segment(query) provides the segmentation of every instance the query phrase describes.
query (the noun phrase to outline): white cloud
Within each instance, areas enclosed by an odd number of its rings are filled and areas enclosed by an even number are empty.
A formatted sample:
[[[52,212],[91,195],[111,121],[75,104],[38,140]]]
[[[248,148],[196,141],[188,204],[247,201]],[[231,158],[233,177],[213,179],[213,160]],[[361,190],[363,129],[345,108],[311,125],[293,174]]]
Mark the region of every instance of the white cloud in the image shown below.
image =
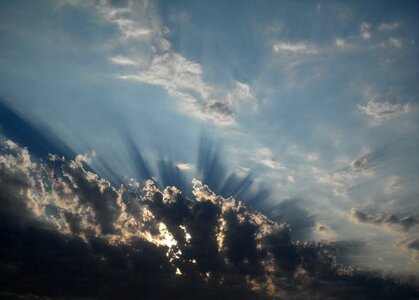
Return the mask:
[[[158,85],[163,87],[171,94],[176,94],[176,92],[184,92],[186,91],[193,92],[203,98],[207,98],[209,90],[209,88],[202,80],[202,67],[197,63],[190,61],[181,55],[173,52],[162,55],[158,55],[154,57],[149,68],[136,74],[126,75],[119,76],[123,79],[130,79],[154,85]]]
[[[249,85],[236,81],[233,89],[227,93],[227,100],[230,105],[236,108],[240,108],[241,106],[246,105],[250,106],[253,111],[257,111],[258,105],[257,100],[251,92],[250,89]]]
[[[388,39],[388,44],[396,48],[402,48],[403,46],[401,39],[393,37],[392,37]]]
[[[361,37],[366,40],[370,39],[371,37],[371,31],[370,33],[371,24],[366,22],[362,22],[360,25],[360,29]]]
[[[92,160],[96,158],[96,153],[93,149],[90,153],[82,154],[78,154],[75,158],[75,160],[74,160],[77,165],[82,166],[83,163],[90,164],[92,163]]]
[[[282,170],[286,169],[285,165],[280,162],[273,159],[262,159],[260,162],[264,165],[272,169],[278,170]]]
[[[130,38],[140,38],[149,36],[152,33],[150,28],[143,27],[138,23],[129,19],[124,19],[120,18],[122,19],[117,19],[110,21],[116,24],[119,28],[120,31],[125,37]]]
[[[184,171],[189,170],[191,169],[191,165],[190,164],[178,162],[177,164],[176,162],[176,167],[179,168],[179,169]]]
[[[385,191],[388,193],[393,193],[398,190],[401,189],[401,181],[397,176],[396,178],[395,176],[390,178],[385,186]]]
[[[284,52],[295,53],[316,54],[318,51],[316,47],[315,46],[308,43],[300,42],[295,43],[283,42],[277,42],[277,43],[273,45],[273,51],[277,53]]]
[[[136,66],[141,65],[141,62],[137,60],[135,60],[131,58],[126,57],[118,55],[118,56],[111,57],[110,60],[114,63],[119,65],[128,66]]]
[[[393,118],[404,113],[407,113],[411,111],[411,107],[409,103],[407,104],[402,104],[398,103],[396,104],[392,104],[388,102],[380,102],[373,100],[368,102],[365,106],[358,104],[358,109],[364,114],[370,117],[379,122],[383,122]]]
[[[310,153],[307,157],[308,160],[311,161],[318,161],[319,159],[320,158],[318,153]]]
[[[347,46],[347,44],[345,40],[340,38],[337,38],[335,41],[336,46],[340,48],[346,48]]]
[[[279,170],[285,170],[286,166],[275,158],[271,150],[267,148],[261,148],[256,153],[261,164],[266,166],[272,169]]]
[[[160,20],[152,6],[148,5],[147,1],[141,2],[128,2],[127,7],[117,8],[105,1],[85,5],[79,1],[67,4],[93,8],[104,21],[116,26],[118,33],[115,37],[116,41],[110,43],[118,48],[121,43],[126,45],[124,55],[114,53],[109,58],[109,62],[128,68],[116,76],[116,78],[159,86],[165,89],[167,93],[177,101],[179,110],[199,119],[212,122],[218,125],[229,126],[236,124],[233,109],[239,109],[248,103],[255,112],[257,109],[257,100],[250,90],[249,85],[237,81],[231,91],[210,84],[203,79],[203,71],[200,64],[190,60],[178,53],[171,51],[171,44],[167,37],[172,32],[169,28],[162,26]],[[132,67],[138,67],[138,71],[134,72]]]

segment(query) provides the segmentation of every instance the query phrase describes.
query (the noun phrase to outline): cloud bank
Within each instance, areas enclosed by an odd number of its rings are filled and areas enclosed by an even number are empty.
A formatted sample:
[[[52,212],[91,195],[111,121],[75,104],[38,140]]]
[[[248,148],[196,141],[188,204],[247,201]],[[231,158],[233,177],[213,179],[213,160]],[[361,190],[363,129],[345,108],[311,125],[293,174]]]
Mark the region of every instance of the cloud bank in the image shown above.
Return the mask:
[[[208,186],[197,180],[193,180],[192,197],[186,198],[175,185],[159,189],[151,179],[141,184],[135,181],[117,188],[93,172],[86,170],[83,164],[89,157],[79,156],[73,161],[51,154],[49,163],[34,160],[26,148],[22,148],[10,140],[2,140],[0,160],[0,189],[1,269],[2,279],[0,283],[2,296],[29,298],[33,297],[113,299],[117,297],[128,299],[143,297],[149,299],[228,299],[233,297],[239,299],[351,299],[393,299],[397,296],[408,299],[418,296],[415,288],[394,279],[383,278],[376,274],[336,263],[336,250],[330,243],[294,241],[290,238],[290,225],[273,222],[263,215],[249,211],[241,202],[231,197],[225,198],[214,193]],[[415,243],[410,243],[408,247],[415,247]]]

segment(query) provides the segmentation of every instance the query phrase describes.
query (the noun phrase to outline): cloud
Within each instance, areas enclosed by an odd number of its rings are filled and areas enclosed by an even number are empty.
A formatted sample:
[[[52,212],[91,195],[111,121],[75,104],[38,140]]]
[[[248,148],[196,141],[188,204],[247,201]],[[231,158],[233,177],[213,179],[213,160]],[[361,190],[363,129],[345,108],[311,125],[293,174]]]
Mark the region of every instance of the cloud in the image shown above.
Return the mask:
[[[315,231],[316,234],[322,238],[320,239],[332,240],[330,239],[335,239],[337,235],[335,231],[329,226],[320,222],[316,222]]]
[[[347,42],[343,39],[341,38],[337,38],[335,41],[336,46],[343,49],[343,48],[347,48],[348,46]]]
[[[407,104],[402,104],[398,103],[396,104],[392,104],[388,102],[380,102],[373,100],[368,102],[365,106],[358,104],[358,109],[364,114],[370,117],[376,121],[381,123],[382,122],[387,121],[393,118],[402,114],[408,113],[411,111],[411,107],[409,103]]]
[[[399,28],[400,28],[400,23],[396,22],[392,22],[394,23],[380,23],[378,29],[378,30],[382,32],[389,31],[393,31]]]
[[[316,54],[318,51],[316,47],[308,43],[302,42],[292,43],[288,42],[284,42],[280,41],[282,42],[278,42],[273,45],[273,51],[277,53],[295,53],[312,54]]]
[[[400,190],[401,186],[401,180],[397,177],[391,177],[388,181],[386,185],[385,186],[385,191],[388,193],[393,193],[398,190]]]
[[[257,155],[259,158],[259,163],[268,167],[272,169],[279,170],[285,170],[286,166],[275,158],[271,150],[267,148],[262,148],[257,151]]]
[[[419,262],[419,239],[413,239],[411,240],[405,240],[401,241],[396,245],[403,251],[407,251],[411,253],[411,258],[413,262]]]
[[[418,219],[414,216],[408,216],[401,218],[391,214],[387,215],[378,213],[370,213],[362,211],[358,209],[353,208],[350,214],[351,218],[360,223],[367,223],[372,224],[377,226],[384,225],[398,230],[407,231],[414,227],[418,224]]]
[[[400,38],[392,37],[391,36],[388,40],[388,44],[396,48],[402,48],[403,46],[403,44]]]
[[[252,111],[256,111],[258,108],[258,104],[257,100],[253,94],[251,93],[249,85],[246,84],[238,81],[236,81],[234,86],[227,94],[227,100],[229,104],[233,107],[235,107],[238,109],[242,107],[242,106],[246,106],[250,107]]]
[[[362,22],[360,25],[360,33],[362,38],[366,40],[370,39],[371,37],[371,31],[370,33],[371,24],[366,22]]]
[[[113,63],[126,66],[136,66],[141,65],[141,62],[138,61],[130,58],[118,55],[119,56],[111,57],[110,59]]]
[[[174,186],[158,189],[151,179],[142,184],[125,185],[115,188],[103,178],[83,168],[83,162],[59,159],[51,162],[54,166],[32,159],[28,150],[6,139],[2,144],[0,158],[0,202],[1,206],[0,217],[2,263],[0,267],[5,279],[2,283],[2,295],[15,295],[19,297],[78,298],[114,298],[135,299],[140,294],[152,299],[195,299],[198,293],[201,299],[227,298],[252,299],[269,299],[285,296],[290,299],[301,299],[311,295],[311,299],[345,299],[346,295],[361,295],[366,299],[391,299],[395,294],[412,298],[416,292],[414,287],[337,264],[334,247],[326,243],[300,242],[291,240],[289,225],[273,222],[260,213],[252,213],[240,201],[215,194],[209,187],[198,180],[193,181],[192,198],[187,198]]]
[[[177,164],[176,162],[176,167],[177,167],[181,170],[186,171],[184,170],[189,170],[191,169],[191,165],[186,163],[178,162]]]
[[[159,19],[148,3],[130,3],[125,7],[114,7],[110,2],[96,6],[100,16],[109,23],[116,24],[120,35],[123,40],[128,40],[132,46],[128,49],[139,49],[134,51],[130,50],[128,54],[112,56],[110,61],[121,66],[130,67],[135,66],[139,67],[138,72],[132,72],[131,68],[117,75],[118,79],[129,80],[159,86],[165,89],[170,96],[179,101],[178,108],[183,112],[202,120],[207,121],[223,126],[236,125],[233,108],[239,108],[245,103],[250,104],[255,111],[257,107],[257,100],[251,93],[248,85],[237,81],[231,90],[226,90],[220,87],[213,86],[204,80],[202,66],[198,63],[190,60],[178,53],[171,50],[171,44],[167,37],[170,29],[161,26]]]

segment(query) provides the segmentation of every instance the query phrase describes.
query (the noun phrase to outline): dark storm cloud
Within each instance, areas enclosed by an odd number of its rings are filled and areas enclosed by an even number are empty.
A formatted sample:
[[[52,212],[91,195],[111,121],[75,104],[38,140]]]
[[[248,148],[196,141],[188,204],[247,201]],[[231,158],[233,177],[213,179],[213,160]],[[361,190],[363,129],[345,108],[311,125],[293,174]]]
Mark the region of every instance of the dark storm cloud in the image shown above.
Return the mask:
[[[116,190],[107,182],[98,178],[96,174],[86,172],[81,165],[74,162],[70,162],[62,165],[64,177],[65,176],[70,179],[73,191],[78,197],[78,201],[82,204],[86,204],[91,205],[94,210],[95,216],[103,234],[114,233],[114,224],[120,212],[120,208],[117,202],[118,194]]]
[[[263,215],[252,213],[241,202],[218,195],[198,180],[193,181],[192,198],[186,198],[175,186],[159,190],[151,179],[141,187],[135,184],[115,188],[94,173],[84,169],[80,157],[74,161],[56,160],[62,167],[62,172],[56,172],[47,165],[32,160],[28,152],[10,141],[4,141],[0,159],[0,252],[1,296],[42,297],[56,299],[88,298],[95,299],[270,299],[393,299],[397,297],[412,299],[418,295],[414,287],[336,263],[336,249],[331,244],[293,241],[290,235],[290,225],[273,222]]]
[[[398,217],[394,215],[390,214],[370,213],[362,211],[358,209],[351,209],[351,216],[357,221],[361,223],[367,223],[377,225],[384,225],[392,227],[399,230],[408,231],[413,227],[418,224],[418,219],[414,216]]]

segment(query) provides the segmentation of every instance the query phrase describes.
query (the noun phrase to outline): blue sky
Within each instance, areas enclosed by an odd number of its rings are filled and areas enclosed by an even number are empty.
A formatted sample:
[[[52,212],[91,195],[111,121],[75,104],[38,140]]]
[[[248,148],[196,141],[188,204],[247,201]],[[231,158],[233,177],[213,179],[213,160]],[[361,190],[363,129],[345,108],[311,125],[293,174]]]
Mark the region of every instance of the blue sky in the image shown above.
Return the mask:
[[[417,225],[403,227],[403,217],[419,217],[418,60],[418,3],[413,1],[353,1],[349,2],[313,1],[137,1],[66,1],[2,1],[0,13],[0,102],[50,139],[58,139],[74,153],[94,155],[89,167],[104,178],[121,182],[140,175],[130,152],[130,140],[150,167],[150,174],[158,178],[158,161],[163,158],[175,163],[187,181],[199,176],[197,164],[201,136],[209,136],[215,145],[226,177],[233,172],[241,179],[251,172],[254,189],[269,187],[270,195],[251,205],[275,220],[289,222],[297,228],[293,237],[311,240],[349,241],[363,244],[360,252],[344,258],[357,265],[418,274],[418,251],[405,246],[417,237]],[[0,121],[4,132],[19,132],[4,119]],[[35,148],[36,141],[29,139],[21,145]]]

